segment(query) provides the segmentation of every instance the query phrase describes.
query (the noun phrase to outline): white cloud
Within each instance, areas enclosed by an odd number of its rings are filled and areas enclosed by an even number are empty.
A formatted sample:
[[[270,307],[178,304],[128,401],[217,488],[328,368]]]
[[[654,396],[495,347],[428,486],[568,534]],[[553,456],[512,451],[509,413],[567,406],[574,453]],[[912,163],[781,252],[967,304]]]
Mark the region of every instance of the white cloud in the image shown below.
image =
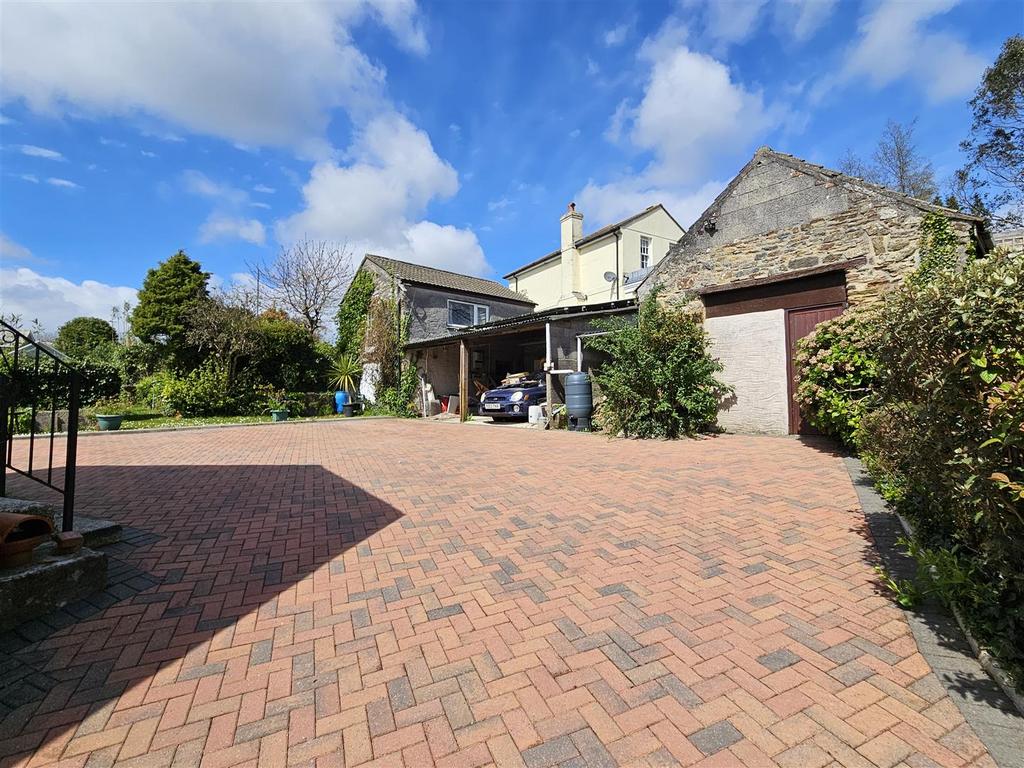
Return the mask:
[[[621,101],[612,117],[605,135],[612,142],[625,144],[649,157],[647,164],[637,172],[628,167],[609,180],[590,180],[575,197],[591,226],[595,228],[634,214],[660,201],[683,226],[689,226],[723,188],[723,182],[705,180],[714,158],[744,156],[754,143],[763,143],[763,134],[786,123],[788,111],[766,103],[762,94],[738,81],[722,61],[695,51],[686,44],[688,32],[679,19],[671,16],[654,35],[643,42],[637,58],[650,68],[640,102]]]
[[[62,324],[77,316],[109,317],[112,306],[121,306],[126,301],[135,303],[137,295],[136,289],[123,286],[114,286],[91,280],[75,283],[64,278],[44,276],[30,269],[22,267],[13,269],[0,269],[0,295],[5,312],[17,314],[27,321],[38,319],[46,330],[53,332]]]
[[[10,263],[15,262],[23,262],[36,260],[30,250],[26,247],[14,241],[4,234],[0,232],[0,258]]]
[[[386,26],[407,50],[422,54],[427,49],[425,33],[413,0],[367,0],[341,3],[151,3],[109,5],[89,3],[6,3],[0,43],[4,51],[4,100],[21,100],[34,112],[54,115],[131,116],[248,144],[293,146],[312,156],[323,156],[330,150],[324,138],[332,108],[361,112],[379,106],[384,72],[353,44],[349,30],[369,17]],[[154,55],[154,39],[160,47],[168,55]]]
[[[630,31],[631,25],[629,22],[625,22],[605,32],[604,37],[604,44],[608,47],[613,47],[618,46],[624,43]]]
[[[904,78],[913,80],[923,87],[929,99],[936,102],[968,94],[975,88],[985,67],[985,60],[969,50],[961,40],[946,32],[928,29],[929,23],[958,5],[959,0],[920,0],[916,2],[901,2],[897,0],[883,0],[859,20],[859,38],[848,51],[844,67],[837,78],[828,78],[817,86],[816,95],[820,97],[836,82],[864,79],[874,88],[882,88]]]
[[[648,167],[647,174],[655,184],[686,182],[702,176],[713,156],[734,152],[783,120],[782,110],[766,106],[761,92],[749,90],[734,80],[725,64],[709,56],[691,50],[684,45],[679,45],[654,62],[642,101],[625,119],[631,122],[629,137],[634,145],[654,153],[655,161]],[[623,121],[623,115],[617,114],[617,119]]]
[[[213,213],[207,219],[201,227],[199,233],[201,242],[206,243],[223,240],[239,239],[257,245],[263,245],[265,241],[265,230],[263,224],[258,220]]]
[[[64,161],[67,159],[58,151],[33,145],[17,145],[18,149],[23,155],[57,161]]]
[[[20,174],[19,177],[23,180],[32,183],[38,183],[39,181],[38,177],[33,174]]]
[[[100,136],[99,141],[100,145],[120,148],[124,148],[128,145],[122,141]]]
[[[239,239],[258,245],[263,245],[267,239],[264,225],[259,221],[239,214],[242,209],[248,207],[270,207],[265,204],[251,202],[246,191],[212,179],[200,171],[193,169],[188,169],[180,176],[186,192],[213,201],[213,210],[201,226],[199,232],[200,240],[205,243],[221,240]]]
[[[358,130],[352,144],[344,154],[349,164],[324,161],[316,164],[303,188],[304,210],[276,224],[277,239],[286,244],[307,236],[347,242],[356,252],[369,251],[426,264],[479,274],[488,270],[475,236],[470,232],[421,220],[430,201],[452,197],[459,187],[456,171],[436,154],[427,134],[397,113],[388,113],[375,118]]]
[[[9,117],[1,113],[0,114],[0,125],[12,124],[16,121]]]
[[[239,205],[247,201],[247,195],[243,190],[215,181],[200,171],[193,169],[188,169],[182,173],[182,181],[186,190],[192,194],[232,205]]]
[[[63,178],[53,177],[46,178],[46,183],[56,187],[70,189],[77,189],[82,188],[77,183]]]
[[[258,184],[253,187],[253,191],[258,193],[265,194],[274,194],[276,190],[273,188],[262,184]]]
[[[155,158],[159,156],[155,153],[150,151],[144,150],[140,150],[140,154],[145,157],[150,158]]]
[[[601,185],[591,181],[575,196],[579,208],[588,221],[595,222],[593,227],[588,226],[586,231],[634,215],[649,206],[661,202],[682,227],[689,227],[723,189],[727,182],[719,181],[709,181],[692,190],[668,186],[661,187],[649,184],[648,180],[641,176],[633,176]]]
[[[775,10],[775,19],[779,28],[790,35],[798,42],[804,42],[810,39],[830,17],[838,4],[838,0],[777,0],[774,6]]]
[[[751,37],[757,28],[757,22],[766,0],[714,0],[707,5],[706,31],[714,40],[723,45],[742,43]]]

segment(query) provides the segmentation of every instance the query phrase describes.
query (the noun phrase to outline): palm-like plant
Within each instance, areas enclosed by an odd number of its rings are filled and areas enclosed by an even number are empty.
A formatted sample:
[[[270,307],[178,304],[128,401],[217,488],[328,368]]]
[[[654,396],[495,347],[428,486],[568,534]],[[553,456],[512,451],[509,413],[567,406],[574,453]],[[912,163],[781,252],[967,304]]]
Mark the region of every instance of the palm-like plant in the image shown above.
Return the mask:
[[[332,386],[339,390],[351,393],[356,390],[358,380],[362,373],[362,363],[353,356],[343,355],[334,361],[330,373]]]

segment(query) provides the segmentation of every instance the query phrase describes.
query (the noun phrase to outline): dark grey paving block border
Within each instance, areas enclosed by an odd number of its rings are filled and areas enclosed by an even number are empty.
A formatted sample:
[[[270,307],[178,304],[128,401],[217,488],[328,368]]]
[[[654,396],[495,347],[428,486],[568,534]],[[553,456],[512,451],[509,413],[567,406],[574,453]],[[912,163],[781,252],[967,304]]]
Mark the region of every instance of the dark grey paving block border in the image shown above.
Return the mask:
[[[931,602],[904,612],[920,651],[968,723],[988,749],[994,761],[1005,768],[1020,768],[1024,763],[1024,718],[1001,688],[985,671],[973,652],[958,623],[936,603]],[[843,461],[852,481],[868,526],[879,554],[888,572],[898,579],[912,578],[916,570],[915,562],[895,544],[904,533],[900,521],[874,488],[860,460],[852,457],[844,457]]]

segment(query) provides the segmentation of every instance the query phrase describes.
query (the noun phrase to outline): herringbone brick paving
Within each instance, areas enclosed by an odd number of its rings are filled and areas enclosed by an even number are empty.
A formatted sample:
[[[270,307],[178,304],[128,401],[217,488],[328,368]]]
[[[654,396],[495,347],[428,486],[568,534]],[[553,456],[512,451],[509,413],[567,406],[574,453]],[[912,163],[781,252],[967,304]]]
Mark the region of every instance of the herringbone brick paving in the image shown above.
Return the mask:
[[[530,766],[694,765],[869,766],[993,765],[919,652],[904,617],[878,587],[871,546],[850,480],[836,457],[794,440],[730,436],[674,443],[614,441],[595,436],[413,422],[359,421],[116,436],[80,440],[79,511],[117,519],[130,528],[113,552],[113,582],[107,592],[6,639],[0,651],[0,753],[2,765],[121,766]],[[39,495],[21,479],[12,481],[14,495]]]

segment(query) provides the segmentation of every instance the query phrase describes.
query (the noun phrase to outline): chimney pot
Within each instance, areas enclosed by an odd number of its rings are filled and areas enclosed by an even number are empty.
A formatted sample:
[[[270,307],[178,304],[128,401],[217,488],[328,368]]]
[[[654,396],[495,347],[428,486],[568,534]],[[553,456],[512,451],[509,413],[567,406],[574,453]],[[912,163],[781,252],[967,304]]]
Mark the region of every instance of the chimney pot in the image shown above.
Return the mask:
[[[568,206],[569,211],[574,212],[576,207],[576,206],[575,202],[570,202]]]

